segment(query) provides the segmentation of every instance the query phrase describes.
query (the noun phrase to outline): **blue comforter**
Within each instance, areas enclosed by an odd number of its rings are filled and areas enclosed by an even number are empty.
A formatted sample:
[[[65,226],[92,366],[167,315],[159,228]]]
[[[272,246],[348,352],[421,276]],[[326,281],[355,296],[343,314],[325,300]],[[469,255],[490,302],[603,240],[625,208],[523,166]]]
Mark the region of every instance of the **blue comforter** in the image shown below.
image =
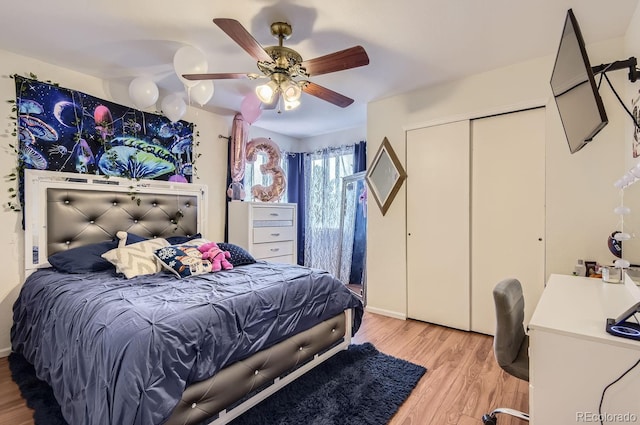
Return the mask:
[[[231,270],[192,277],[180,280],[164,273],[127,280],[107,272],[76,275],[57,272],[52,269],[39,270],[28,278],[14,306],[14,323],[11,334],[13,350],[22,354],[34,365],[38,376],[52,386],[67,421],[72,425],[115,424],[160,424],[167,419],[187,385],[208,378],[222,368],[331,317],[348,308],[355,308],[354,332],[359,326],[362,315],[362,304],[346,287],[326,272],[297,266],[259,262]]]

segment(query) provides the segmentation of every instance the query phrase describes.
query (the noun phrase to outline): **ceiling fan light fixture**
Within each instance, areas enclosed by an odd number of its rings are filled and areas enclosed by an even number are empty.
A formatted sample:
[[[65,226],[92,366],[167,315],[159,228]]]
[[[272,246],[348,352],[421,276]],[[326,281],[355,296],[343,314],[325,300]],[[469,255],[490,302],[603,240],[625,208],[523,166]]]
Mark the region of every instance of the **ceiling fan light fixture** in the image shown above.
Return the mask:
[[[300,106],[301,102],[298,100],[286,101],[288,100],[284,99],[283,98],[284,102],[285,111],[289,111],[294,109]]]
[[[278,84],[272,80],[267,83],[262,85],[257,86],[255,91],[257,96],[261,102],[269,104],[273,101],[275,95],[278,89]]]
[[[291,80],[287,80],[281,84],[281,88],[283,97],[286,102],[294,102],[299,101],[302,91],[298,84]]]

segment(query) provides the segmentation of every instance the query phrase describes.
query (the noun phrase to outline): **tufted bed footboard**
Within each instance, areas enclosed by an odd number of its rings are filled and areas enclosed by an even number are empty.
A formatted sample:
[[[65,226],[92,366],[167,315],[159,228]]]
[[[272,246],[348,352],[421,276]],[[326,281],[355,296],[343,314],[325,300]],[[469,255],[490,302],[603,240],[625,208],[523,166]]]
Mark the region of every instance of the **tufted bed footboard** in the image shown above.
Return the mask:
[[[303,332],[293,336],[269,348],[228,366],[212,377],[187,387],[180,401],[165,425],[180,425],[197,424],[208,418],[216,419],[210,424],[223,424],[230,421],[295,379],[349,345],[350,335],[351,311],[348,310]],[[262,389],[240,404],[233,405],[258,389]]]

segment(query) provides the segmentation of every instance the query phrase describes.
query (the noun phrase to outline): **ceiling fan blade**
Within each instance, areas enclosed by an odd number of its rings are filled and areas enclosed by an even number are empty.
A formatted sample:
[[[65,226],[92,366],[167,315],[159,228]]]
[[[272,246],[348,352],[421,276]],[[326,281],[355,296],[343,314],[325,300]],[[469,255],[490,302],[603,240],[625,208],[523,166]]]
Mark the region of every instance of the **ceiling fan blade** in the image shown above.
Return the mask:
[[[204,74],[183,74],[182,77],[188,80],[194,81],[201,80],[226,79],[236,79],[249,78],[247,74],[239,73],[206,73]]]
[[[334,91],[319,85],[312,82],[306,81],[303,87],[304,92],[314,96],[338,106],[343,108],[348,106],[352,104],[354,100]]]
[[[309,60],[303,61],[302,65],[307,71],[309,75],[314,76],[353,68],[363,66],[369,64],[369,58],[365,50],[362,46],[356,46],[354,47]]]
[[[258,42],[253,37],[237,20],[225,18],[214,18],[213,22],[257,61],[263,61],[272,62],[272,59]]]

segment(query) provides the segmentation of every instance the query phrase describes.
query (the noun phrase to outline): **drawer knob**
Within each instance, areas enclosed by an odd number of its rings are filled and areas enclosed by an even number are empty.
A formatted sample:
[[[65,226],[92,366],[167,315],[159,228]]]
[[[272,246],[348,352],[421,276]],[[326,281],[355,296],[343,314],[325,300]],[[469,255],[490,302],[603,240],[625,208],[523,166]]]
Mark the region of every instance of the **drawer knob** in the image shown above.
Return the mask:
[[[269,214],[271,215],[269,216],[275,216],[275,217],[279,216],[279,214],[274,212]]]
[[[275,252],[279,251],[279,248],[271,248],[270,251]]]
[[[274,237],[280,236],[280,233],[271,233],[270,235]]]

